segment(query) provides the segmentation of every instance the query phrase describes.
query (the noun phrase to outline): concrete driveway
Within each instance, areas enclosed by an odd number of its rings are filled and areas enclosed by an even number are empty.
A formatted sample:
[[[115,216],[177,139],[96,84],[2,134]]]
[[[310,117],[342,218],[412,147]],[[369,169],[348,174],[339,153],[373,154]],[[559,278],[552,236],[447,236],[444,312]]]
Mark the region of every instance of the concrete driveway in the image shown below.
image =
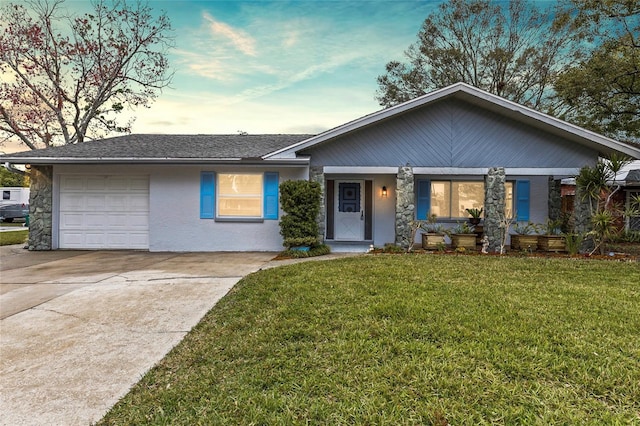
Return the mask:
[[[45,424],[84,425],[97,421],[156,363],[165,356],[241,277],[266,265],[274,253],[152,253],[136,251],[72,251],[28,252],[19,246],[0,247],[0,393],[0,425],[41,425]]]

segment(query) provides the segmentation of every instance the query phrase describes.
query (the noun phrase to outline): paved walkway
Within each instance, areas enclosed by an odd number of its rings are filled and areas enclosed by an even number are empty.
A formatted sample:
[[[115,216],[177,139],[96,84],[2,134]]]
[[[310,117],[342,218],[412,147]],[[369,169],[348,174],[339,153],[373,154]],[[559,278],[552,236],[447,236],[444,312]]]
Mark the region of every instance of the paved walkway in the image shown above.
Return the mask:
[[[23,225],[19,226],[6,226],[0,225],[0,232],[5,232],[18,231],[25,230],[28,229],[24,226]]]
[[[153,365],[163,358],[241,277],[272,263],[273,253],[153,253],[133,251],[70,251],[28,252],[19,246],[0,247],[0,425],[86,425],[99,420]]]

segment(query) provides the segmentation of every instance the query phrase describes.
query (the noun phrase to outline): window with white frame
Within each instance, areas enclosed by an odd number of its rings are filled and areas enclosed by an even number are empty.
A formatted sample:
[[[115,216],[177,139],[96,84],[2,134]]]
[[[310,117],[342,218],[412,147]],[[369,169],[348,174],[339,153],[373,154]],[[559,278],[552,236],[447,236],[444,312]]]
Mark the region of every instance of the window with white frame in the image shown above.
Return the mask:
[[[465,218],[469,216],[465,209],[483,208],[485,192],[484,182],[476,181],[431,181],[431,196],[430,203],[431,209],[430,213],[440,218]],[[513,182],[505,182],[505,204],[506,210],[505,212],[508,216],[513,210]]]
[[[262,217],[263,199],[263,174],[240,174],[218,173],[217,205],[218,209],[217,216],[222,218],[227,217]]]
[[[514,182],[505,182],[505,217],[512,217],[517,212],[514,212]],[[530,213],[526,212],[527,218]],[[527,200],[529,195],[527,193]]]
[[[202,171],[200,178],[200,218],[227,221],[277,220],[279,216],[279,172],[272,171],[261,173],[218,173],[214,171]]]

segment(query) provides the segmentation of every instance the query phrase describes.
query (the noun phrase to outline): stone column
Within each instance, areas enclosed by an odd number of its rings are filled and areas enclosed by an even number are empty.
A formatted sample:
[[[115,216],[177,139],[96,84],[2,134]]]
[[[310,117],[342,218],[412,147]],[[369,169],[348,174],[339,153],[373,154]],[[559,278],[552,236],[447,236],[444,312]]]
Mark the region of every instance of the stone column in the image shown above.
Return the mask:
[[[32,166],[30,176],[30,201],[29,216],[30,222],[28,248],[33,251],[52,250],[52,211],[53,189],[53,166]]]
[[[574,225],[574,232],[582,234],[585,234],[592,229],[591,220],[591,213],[595,208],[595,201],[589,198],[584,196],[584,189],[580,186],[576,185],[576,189],[574,201],[574,207],[572,220]],[[581,252],[590,252],[595,247],[595,243],[591,237],[583,238]]]
[[[557,220],[561,215],[562,202],[561,199],[561,180],[555,179],[552,175],[548,179],[548,215],[549,219],[553,220]]]
[[[395,226],[395,244],[407,249],[414,241],[410,241],[411,231],[411,223],[415,217],[415,203],[414,180],[413,168],[407,164],[407,166],[399,167],[396,182],[396,203]]]
[[[324,243],[326,227],[326,218],[325,187],[325,178],[322,166],[311,166],[309,170],[309,180],[320,184],[321,191],[320,200],[320,207],[317,219],[318,228],[318,232],[320,243]]]
[[[504,230],[500,227],[500,223],[505,214],[505,196],[506,198],[505,183],[506,179],[504,167],[490,168],[485,179],[485,202],[484,209],[485,213],[484,226],[484,234],[488,237],[489,243],[489,251],[495,252],[500,250],[501,240],[503,232],[508,232],[508,229]]]

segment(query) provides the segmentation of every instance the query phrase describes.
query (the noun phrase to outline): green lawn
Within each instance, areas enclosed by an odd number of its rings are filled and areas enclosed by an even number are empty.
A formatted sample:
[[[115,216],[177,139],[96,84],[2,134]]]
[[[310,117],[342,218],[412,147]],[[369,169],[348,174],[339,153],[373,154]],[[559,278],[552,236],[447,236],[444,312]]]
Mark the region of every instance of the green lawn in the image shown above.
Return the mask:
[[[25,243],[28,237],[29,230],[25,228],[20,230],[12,231],[0,232],[0,246],[8,245],[21,244]]]
[[[587,260],[435,255],[375,255],[324,262],[311,262],[258,272],[244,279],[205,317],[203,321],[104,418],[101,424],[350,424],[376,425],[421,424],[640,424],[640,264]]]

